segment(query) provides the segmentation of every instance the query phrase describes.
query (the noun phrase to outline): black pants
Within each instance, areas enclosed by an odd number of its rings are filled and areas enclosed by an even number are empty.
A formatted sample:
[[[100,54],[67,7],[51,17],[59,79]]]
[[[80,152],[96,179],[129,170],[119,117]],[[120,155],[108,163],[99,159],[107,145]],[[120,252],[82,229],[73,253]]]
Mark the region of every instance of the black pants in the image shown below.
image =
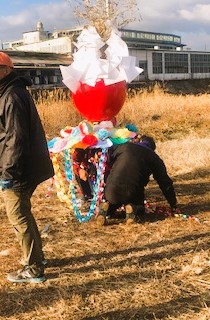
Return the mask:
[[[105,197],[106,199],[109,203],[109,208],[107,214],[108,215],[112,215],[120,206],[130,204],[135,207],[135,211],[137,215],[141,215],[145,213],[144,206],[144,187],[138,187],[126,184],[121,184],[119,185],[108,183],[105,188]]]

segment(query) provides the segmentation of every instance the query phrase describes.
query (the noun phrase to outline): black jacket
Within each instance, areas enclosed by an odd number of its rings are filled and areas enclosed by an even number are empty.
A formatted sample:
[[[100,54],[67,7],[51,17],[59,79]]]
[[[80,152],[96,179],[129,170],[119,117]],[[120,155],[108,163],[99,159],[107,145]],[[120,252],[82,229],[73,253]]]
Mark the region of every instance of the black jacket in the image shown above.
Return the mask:
[[[26,78],[18,76],[15,72],[12,72],[0,81],[0,179],[13,179],[14,183],[14,187],[35,186],[54,175],[53,167],[49,155],[44,131],[36,108],[32,98],[26,87],[32,83]]]
[[[129,143],[124,143],[126,144],[119,145],[115,148],[112,154],[112,160],[113,164],[109,175],[107,179],[107,189],[111,185],[119,185],[121,184],[129,186],[140,191],[148,184],[151,173],[157,182],[165,197],[168,202],[172,207],[175,206],[177,201],[176,198],[172,180],[170,178],[167,173],[165,165],[163,161],[155,152],[148,148],[144,146],[139,144]]]

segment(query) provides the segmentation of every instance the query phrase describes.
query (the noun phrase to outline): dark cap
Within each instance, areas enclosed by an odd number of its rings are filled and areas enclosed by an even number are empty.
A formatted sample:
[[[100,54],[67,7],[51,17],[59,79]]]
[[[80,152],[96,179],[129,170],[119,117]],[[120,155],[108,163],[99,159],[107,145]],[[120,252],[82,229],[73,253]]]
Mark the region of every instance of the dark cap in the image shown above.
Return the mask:
[[[154,151],[156,149],[156,145],[154,140],[151,136],[143,135],[140,137],[140,141],[147,145],[148,147]]]

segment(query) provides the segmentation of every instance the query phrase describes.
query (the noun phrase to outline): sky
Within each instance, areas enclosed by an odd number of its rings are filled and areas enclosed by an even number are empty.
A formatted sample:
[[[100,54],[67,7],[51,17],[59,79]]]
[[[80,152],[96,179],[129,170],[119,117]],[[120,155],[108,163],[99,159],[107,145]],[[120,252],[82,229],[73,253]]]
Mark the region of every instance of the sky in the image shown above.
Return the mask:
[[[183,0],[136,0],[137,4],[136,17],[136,21],[125,27],[145,31],[149,31],[175,34],[181,36],[183,44],[186,44],[186,48],[193,50],[210,51],[210,0]],[[52,31],[56,29],[65,29],[83,24],[75,17],[74,12],[75,5],[83,1],[79,0],[0,0],[0,41],[12,41],[21,39],[23,32],[35,30],[38,21],[42,21],[45,31]],[[129,0],[123,0],[126,2]]]

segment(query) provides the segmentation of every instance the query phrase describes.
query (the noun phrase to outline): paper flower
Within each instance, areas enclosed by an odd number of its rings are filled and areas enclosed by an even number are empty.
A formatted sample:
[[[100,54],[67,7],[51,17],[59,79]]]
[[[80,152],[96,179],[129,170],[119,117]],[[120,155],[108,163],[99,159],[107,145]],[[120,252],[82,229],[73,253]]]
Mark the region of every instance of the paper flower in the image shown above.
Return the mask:
[[[114,127],[113,124],[113,122],[111,121],[102,121],[101,120],[100,125],[101,128],[112,129]]]
[[[54,145],[58,139],[61,139],[58,137],[54,137],[54,138],[47,142],[48,148],[51,153],[51,149],[55,146]]]
[[[98,140],[94,135],[90,134],[86,135],[82,140],[82,143],[89,145],[87,146],[92,146],[96,144]]]
[[[108,130],[101,128],[103,129],[99,129],[96,133],[97,136],[99,140],[103,140],[107,139],[110,135],[110,132]]]
[[[138,131],[137,127],[135,125],[131,124],[126,124],[126,128],[130,131],[137,133]]]
[[[72,130],[71,135],[72,137],[76,137],[80,135],[81,133],[80,129],[78,127],[74,127]]]
[[[60,131],[60,134],[62,137],[66,137],[70,135],[72,131],[72,127],[71,126],[67,126]]]
[[[118,138],[118,137],[123,139],[132,138],[136,136],[136,133],[130,131],[126,128],[121,128],[123,129],[117,129],[114,134],[114,137]]]
[[[49,151],[55,153],[59,153],[65,149],[66,149],[68,141],[68,138],[57,138],[52,148],[49,148]]]
[[[113,122],[111,121],[102,121],[99,123],[94,125],[94,131],[96,132],[100,130],[101,129],[106,129],[108,130],[113,129],[114,125],[113,127]]]
[[[126,138],[121,138],[117,137],[119,138],[110,138],[111,142],[115,145],[116,144],[122,144],[128,142],[130,139],[129,138],[125,139]]]
[[[85,135],[89,134],[93,132],[93,126],[87,121],[83,121],[81,122],[80,122],[78,126],[79,128],[79,129],[83,135]]]
[[[89,148],[98,148],[102,149],[109,148],[113,145],[112,141],[109,139],[105,139],[107,140],[98,140],[96,144],[97,145],[95,145]]]

